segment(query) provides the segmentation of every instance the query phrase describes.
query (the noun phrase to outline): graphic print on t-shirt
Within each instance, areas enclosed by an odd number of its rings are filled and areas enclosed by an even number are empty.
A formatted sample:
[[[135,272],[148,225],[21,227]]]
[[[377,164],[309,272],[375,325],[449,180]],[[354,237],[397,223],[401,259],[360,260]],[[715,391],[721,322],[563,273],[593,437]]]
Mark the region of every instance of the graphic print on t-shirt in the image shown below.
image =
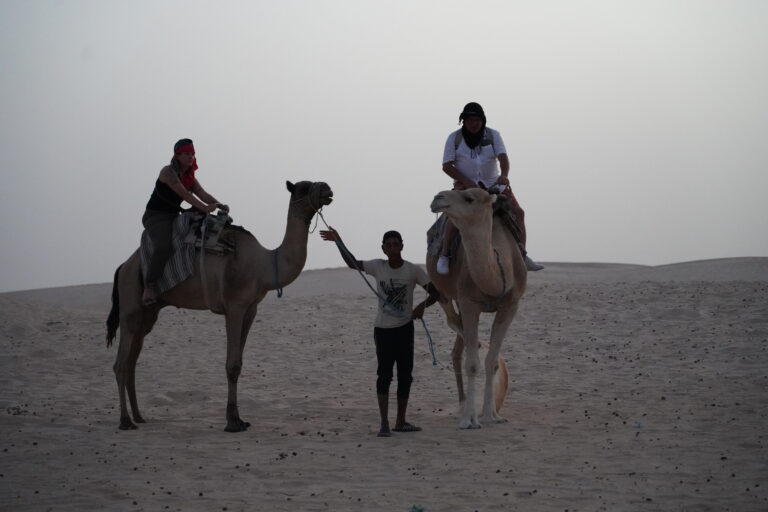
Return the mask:
[[[398,312],[403,313],[407,297],[407,285],[400,285],[390,278],[389,283],[383,280],[379,281],[379,285],[384,292],[386,297],[386,300],[384,310],[386,312],[388,308],[393,309]]]

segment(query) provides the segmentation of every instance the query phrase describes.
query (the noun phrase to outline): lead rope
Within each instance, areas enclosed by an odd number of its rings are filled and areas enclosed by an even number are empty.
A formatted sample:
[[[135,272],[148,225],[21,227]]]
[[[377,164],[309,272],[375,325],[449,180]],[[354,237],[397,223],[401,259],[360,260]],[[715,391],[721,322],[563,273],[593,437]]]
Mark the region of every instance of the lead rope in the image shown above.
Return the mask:
[[[283,294],[283,288],[279,284],[279,277],[278,258],[278,254],[279,248],[276,248],[273,253],[274,282],[276,289],[278,298],[282,298]]]
[[[360,269],[355,269],[372,292],[382,301],[383,307],[387,307],[396,314],[402,316],[400,317],[411,319],[402,312],[397,309],[384,297],[375,290]],[[432,365],[436,366],[439,364],[436,358],[433,340],[424,320],[422,316],[420,320],[427,336],[429,350],[432,357]],[[336,243],[339,248],[341,248],[354,262],[356,259],[344,244],[337,241]]]
[[[386,297],[382,297],[371,284],[360,269],[356,268],[357,272],[371,291],[381,300],[385,307],[388,305],[391,310],[405,318],[405,313],[396,309],[392,304],[387,301]],[[437,359],[435,355],[435,344],[432,340],[432,336],[427,328],[423,315],[420,319],[425,332],[427,336],[427,342],[429,346],[429,352],[432,356],[432,366],[442,365]],[[327,229],[331,229],[323,216],[322,208],[315,209],[317,216],[315,220],[315,228],[309,233],[313,233],[317,227],[317,219],[321,220]],[[340,242],[336,242],[336,246],[342,249],[355,262],[355,258],[346,246]]]
[[[398,310],[384,297],[375,289],[373,287],[360,269],[356,267],[356,270],[368,287],[382,302],[384,307],[389,306],[389,309],[404,318],[407,316],[404,313]],[[425,321],[422,316],[421,322],[427,337],[429,350],[432,357],[432,365],[434,366],[443,365],[437,361],[434,347],[434,343]],[[336,245],[341,249],[355,262],[356,258],[342,242],[336,241]],[[315,210],[318,216],[326,227],[328,230],[332,229],[327,223],[319,210]]]

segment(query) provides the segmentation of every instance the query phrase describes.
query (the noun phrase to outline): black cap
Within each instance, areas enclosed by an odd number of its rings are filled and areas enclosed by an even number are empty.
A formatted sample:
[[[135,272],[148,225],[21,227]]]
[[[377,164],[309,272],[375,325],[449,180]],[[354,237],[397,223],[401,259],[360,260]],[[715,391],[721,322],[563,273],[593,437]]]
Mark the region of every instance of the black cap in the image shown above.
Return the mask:
[[[383,236],[382,240],[382,244],[384,244],[388,238],[393,238],[391,237],[397,238],[400,242],[401,243],[403,242],[402,238],[399,232],[394,230],[391,230],[386,232]]]
[[[486,119],[483,109],[480,104],[474,102],[470,102],[464,106],[463,110],[460,115],[459,119],[461,121],[470,116],[477,116],[481,118],[485,123]]]

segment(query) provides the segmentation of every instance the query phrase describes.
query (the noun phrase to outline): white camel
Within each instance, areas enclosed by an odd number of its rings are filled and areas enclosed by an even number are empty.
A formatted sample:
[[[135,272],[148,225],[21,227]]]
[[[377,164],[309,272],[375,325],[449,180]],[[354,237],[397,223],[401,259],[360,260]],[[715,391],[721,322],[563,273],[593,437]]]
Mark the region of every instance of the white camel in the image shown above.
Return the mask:
[[[460,399],[464,394],[461,372],[461,356],[463,344],[467,385],[458,427],[462,429],[480,428],[481,423],[496,423],[504,421],[498,413],[501,401],[494,399],[493,392],[495,375],[499,366],[499,354],[506,333],[516,313],[526,287],[527,271],[522,255],[512,233],[499,216],[493,214],[493,201],[506,201],[506,197],[493,195],[482,189],[475,188],[462,191],[456,190],[439,192],[431,203],[431,211],[445,214],[460,231],[461,244],[450,267],[449,275],[441,275],[436,272],[436,257],[427,255],[427,269],[432,281],[442,294],[451,300],[440,302],[446,314],[449,324],[458,334],[453,353],[453,359]],[[480,371],[478,329],[481,312],[494,312],[489,348],[485,360],[485,380],[482,414],[478,420],[475,402],[475,381]],[[457,303],[459,312],[454,311],[453,300]]]

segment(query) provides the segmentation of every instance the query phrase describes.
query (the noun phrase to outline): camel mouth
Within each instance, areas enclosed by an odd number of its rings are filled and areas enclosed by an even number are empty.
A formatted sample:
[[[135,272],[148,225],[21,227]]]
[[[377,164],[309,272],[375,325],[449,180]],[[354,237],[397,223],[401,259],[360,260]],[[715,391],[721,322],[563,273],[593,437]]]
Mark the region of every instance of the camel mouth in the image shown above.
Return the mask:
[[[322,205],[328,205],[332,203],[333,199],[333,193],[331,190],[327,190],[320,193],[320,197],[319,199]]]
[[[448,209],[450,205],[442,201],[443,198],[439,195],[437,195],[430,204],[430,208],[433,213],[439,213],[444,211]]]
[[[450,207],[447,205],[437,205],[433,204],[429,206],[433,214],[434,213],[441,213],[448,209]]]

